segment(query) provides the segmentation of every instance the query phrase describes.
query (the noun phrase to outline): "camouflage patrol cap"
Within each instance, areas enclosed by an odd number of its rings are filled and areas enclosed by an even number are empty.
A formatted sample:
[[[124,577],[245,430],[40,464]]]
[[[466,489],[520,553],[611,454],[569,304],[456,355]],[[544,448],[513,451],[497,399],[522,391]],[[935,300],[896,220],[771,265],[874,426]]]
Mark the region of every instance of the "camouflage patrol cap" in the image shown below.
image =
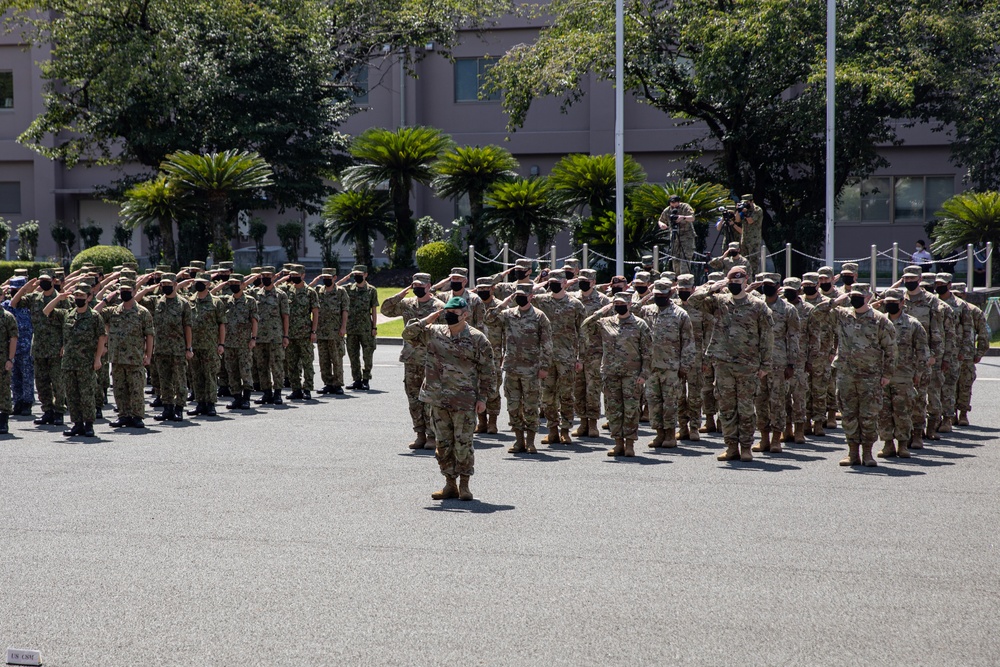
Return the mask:
[[[132,271],[137,271],[138,269],[138,263],[133,261],[129,261],[131,262],[123,262],[122,266],[124,267],[122,268],[128,268],[134,270]]]
[[[450,270],[449,277],[457,277],[468,278],[468,269],[463,267],[455,267]]]
[[[937,274],[932,272],[926,272],[921,274],[921,285],[924,286],[932,285],[935,283]]]
[[[597,279],[597,274],[596,270],[590,269],[582,269],[580,272],[580,278],[583,279],[593,281]]]
[[[273,266],[268,265],[266,266],[261,267],[260,272],[260,273],[265,274],[273,274],[275,270]]]
[[[134,289],[136,285],[135,281],[126,279],[119,281],[119,286],[118,284],[119,289]]]
[[[644,271],[639,271],[634,274],[633,282],[638,282],[649,283],[651,279],[651,273]]]
[[[52,276],[50,272],[48,271],[41,271],[38,277],[39,280],[46,279],[51,280]]]
[[[741,200],[744,201],[753,201],[754,199],[752,192],[751,194],[745,194],[741,196]]]
[[[574,258],[570,258],[563,262],[563,269],[570,268],[575,270],[579,270],[580,265],[580,261]]]
[[[801,281],[801,285],[805,285],[809,284],[813,285],[817,284],[819,279],[819,273],[815,272],[808,272],[803,274]]]
[[[120,265],[115,265],[111,268],[113,272],[118,272],[122,270],[123,266],[124,265],[118,264]]]
[[[833,278],[834,274],[833,268],[829,266],[821,266],[817,271],[818,276],[821,277]]]
[[[867,283],[854,283],[851,287],[850,294],[861,294],[866,296],[870,294],[870,285]]]
[[[444,306],[444,309],[468,309],[468,303],[465,299],[461,297],[453,296],[447,302]]]
[[[618,303],[631,304],[633,291],[623,291],[618,293],[613,296],[613,303]]]
[[[693,288],[695,279],[693,274],[686,273],[678,276],[676,283],[678,288]]]
[[[429,273],[418,272],[413,275],[412,279],[412,283],[424,285],[429,285],[432,281],[431,277]]]
[[[533,286],[529,284],[520,284],[516,286],[516,290],[518,293],[522,293],[530,295],[534,294],[533,293]]]
[[[898,288],[891,288],[884,291],[881,297],[883,301],[899,301],[903,300],[903,291]]]
[[[525,269],[530,271],[532,267],[532,260],[525,258],[516,259],[515,266],[517,268]]]
[[[54,276],[57,278],[64,278],[65,276],[65,270],[62,268],[56,268],[54,271]]]
[[[223,261],[218,263],[217,269],[221,271],[232,271],[234,267],[233,261]]]
[[[802,280],[796,277],[787,277],[782,282],[782,287],[789,289],[793,289],[797,291],[801,289],[802,284]]]
[[[25,268],[18,268],[20,269],[15,269],[14,274],[15,277],[27,277],[28,275],[28,270]]]
[[[155,266],[155,271],[160,273],[164,272],[168,272],[171,270],[171,266],[167,264],[159,264]]]
[[[194,269],[205,270],[205,262],[198,260],[193,260],[189,262],[189,268]]]
[[[780,280],[780,276],[776,274],[770,273],[759,273],[755,278],[756,282],[776,284]]]
[[[304,271],[304,267],[300,265],[296,264],[286,264],[286,270],[291,274],[301,275]]]
[[[909,265],[904,268],[903,276],[921,276],[923,271],[919,265]]]
[[[91,292],[91,287],[88,283],[81,282],[74,287],[73,294],[74,295],[90,296]]]
[[[323,267],[321,271],[321,275],[328,276],[336,276],[338,273],[338,269],[334,267]]]
[[[964,282],[953,282],[952,285],[952,292],[965,292],[968,285]]]
[[[720,271],[713,271],[707,276],[707,280],[714,282],[716,282],[724,278],[724,274]]]
[[[120,273],[120,277],[124,277],[131,278],[135,279],[138,275],[136,271],[129,269],[123,269]]]
[[[653,290],[654,294],[669,294],[672,288],[670,282],[665,280],[657,280],[653,285]]]
[[[242,283],[244,279],[244,275],[237,273],[231,273],[228,278],[228,282],[233,283],[233,282]]]
[[[843,263],[841,270],[841,274],[857,275],[858,271],[858,264],[853,262]]]
[[[490,277],[481,277],[477,279],[476,284],[477,288],[479,287],[492,288],[494,283]]]
[[[641,261],[642,265],[652,265],[653,261],[653,255],[644,255],[641,257]]]
[[[352,267],[352,273],[359,273],[364,274],[368,272],[368,267],[365,265],[357,264]]]
[[[728,250],[739,250],[740,244],[739,242],[730,242],[727,247]]]
[[[250,273],[261,273],[263,269],[259,266],[255,267],[250,268]]]
[[[164,282],[176,283],[177,279],[176,274],[170,272],[162,273],[161,279],[161,283]]]
[[[667,271],[665,272],[661,272],[660,276],[671,281],[671,282],[675,282],[677,277],[676,273],[672,271]]]
[[[549,272],[548,279],[552,280],[561,281],[566,280],[566,275],[564,271],[560,269],[555,270]]]
[[[211,276],[208,272],[204,271],[200,271],[193,277],[197,281],[203,281],[208,282],[211,280]]]
[[[935,278],[936,282],[950,284],[953,280],[953,276],[951,273],[943,272],[937,273]]]

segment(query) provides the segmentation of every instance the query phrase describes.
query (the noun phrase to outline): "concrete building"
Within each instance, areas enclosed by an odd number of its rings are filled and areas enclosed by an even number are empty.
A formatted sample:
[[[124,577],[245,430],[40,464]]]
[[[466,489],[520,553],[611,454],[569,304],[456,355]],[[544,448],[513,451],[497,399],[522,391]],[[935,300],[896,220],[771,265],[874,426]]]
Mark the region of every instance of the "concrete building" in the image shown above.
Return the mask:
[[[566,114],[560,113],[558,100],[538,100],[532,108],[525,127],[510,135],[506,131],[506,118],[498,99],[479,99],[481,79],[493,60],[513,45],[534,40],[538,28],[520,21],[509,21],[480,38],[471,33],[454,52],[454,63],[438,55],[433,44],[426,45],[427,57],[415,66],[417,79],[404,77],[392,53],[372,64],[367,73],[369,92],[361,101],[365,109],[346,124],[345,131],[354,134],[374,126],[426,125],[441,128],[462,145],[496,144],[507,147],[519,161],[524,175],[547,174],[560,157],[569,153],[608,153],[613,151],[614,108],[612,87],[593,78],[586,84],[587,95]],[[111,182],[117,175],[107,167],[78,167],[70,170],[17,144],[16,138],[42,109],[42,82],[34,62],[47,56],[44,50],[26,50],[11,34],[0,36],[0,215],[15,223],[36,218],[43,225],[38,254],[52,257],[57,251],[47,229],[58,220],[72,227],[92,221],[106,230],[101,242],[109,243],[117,218],[117,208],[94,197],[94,187]],[[890,166],[848,190],[837,213],[836,257],[867,257],[871,243],[887,248],[896,240],[904,250],[911,250],[915,241],[925,236],[923,226],[942,202],[963,187],[960,171],[949,162],[949,148],[944,135],[921,127],[900,130],[904,145],[884,148]],[[662,182],[685,162],[679,147],[699,134],[695,127],[676,127],[666,115],[633,99],[626,104],[625,149],[643,166],[652,182]],[[418,188],[412,205],[416,216],[430,215],[445,226],[461,213],[461,204],[437,199],[427,188]],[[299,214],[261,214],[268,223],[297,219],[311,225],[315,220]],[[317,244],[306,234],[304,258],[318,261]],[[146,252],[145,240],[137,230],[132,247],[138,256]],[[237,248],[253,245],[245,236],[234,243]],[[273,223],[268,246],[278,245]],[[343,263],[350,263],[350,248],[342,248]],[[376,253],[383,256],[383,243],[376,243]],[[568,251],[567,239],[558,240]]]

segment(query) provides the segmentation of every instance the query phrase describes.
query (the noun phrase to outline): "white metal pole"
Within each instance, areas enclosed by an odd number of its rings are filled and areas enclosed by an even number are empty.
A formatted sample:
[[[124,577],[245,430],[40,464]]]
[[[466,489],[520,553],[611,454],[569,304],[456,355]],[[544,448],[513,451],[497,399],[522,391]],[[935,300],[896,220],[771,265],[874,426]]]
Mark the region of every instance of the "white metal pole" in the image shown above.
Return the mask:
[[[654,245],[652,250],[653,254],[653,271],[659,271],[659,249],[658,245]]]
[[[503,265],[505,271],[510,268],[509,255],[509,244],[504,242],[503,247]]]
[[[876,244],[871,244],[871,259],[870,272],[871,276],[870,283],[870,289],[873,296],[876,292],[877,286],[877,257],[878,253]]]
[[[589,269],[589,244],[584,243],[582,247],[582,261],[584,269]]]
[[[759,273],[766,273],[767,271],[766,263],[767,257],[766,246],[762,243],[760,247],[760,256]],[[755,276],[751,276],[751,281],[757,278]]]
[[[892,267],[892,283],[895,284],[898,279],[898,266],[899,250],[899,246],[898,242],[893,242]]]
[[[552,245],[550,248],[550,270],[556,270],[557,256],[556,246]]]
[[[468,248],[468,285],[473,286],[475,285],[475,247],[471,244]]]
[[[825,241],[826,263],[830,266],[834,266],[834,211],[835,203],[834,180],[834,163],[835,159],[834,144],[835,120],[835,77],[836,15],[835,0],[827,0],[827,46],[826,81],[826,184],[825,220],[826,224]]]
[[[992,267],[993,257],[992,259],[993,246],[992,242],[987,242],[986,249],[987,255],[986,264],[985,285],[985,289],[989,290],[992,285]],[[974,291],[970,285],[969,292]]]
[[[792,246],[790,243],[786,243],[785,273],[785,278],[792,277]]]
[[[970,291],[974,291],[974,253],[973,244],[967,244],[967,284]]]
[[[624,0],[616,0],[616,35],[615,58],[615,125],[614,134],[616,169],[616,199],[615,203],[616,225],[616,275],[624,275],[624,253],[625,249],[624,222],[624,172],[623,168],[624,152]]]

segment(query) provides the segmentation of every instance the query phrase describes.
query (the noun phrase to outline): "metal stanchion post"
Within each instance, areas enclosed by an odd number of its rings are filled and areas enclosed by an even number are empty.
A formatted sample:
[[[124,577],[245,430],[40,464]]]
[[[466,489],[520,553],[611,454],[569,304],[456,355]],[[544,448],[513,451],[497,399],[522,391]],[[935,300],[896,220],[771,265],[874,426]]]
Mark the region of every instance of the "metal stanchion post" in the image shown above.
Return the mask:
[[[505,271],[510,268],[509,255],[509,244],[504,242],[503,247],[503,254],[502,254],[504,270]]]
[[[967,284],[971,292],[974,291],[974,253],[973,244],[967,244]]]
[[[475,247],[471,244],[468,248],[468,284],[474,286],[475,284]]]
[[[892,283],[895,284],[898,279],[898,268],[899,246],[898,242],[893,242],[892,265]]]
[[[790,243],[786,243],[785,274],[784,278],[788,278],[792,276],[792,246]]]
[[[654,245],[652,250],[653,256],[653,271],[659,271],[659,245]]]
[[[552,245],[550,248],[550,270],[556,270],[557,256],[556,246]]]
[[[876,244],[872,244],[871,249],[870,286],[871,293],[874,295],[877,290],[877,257],[878,253]]]
[[[589,269],[589,244],[584,243],[582,247],[582,263],[584,269]]]
[[[767,272],[766,264],[767,256],[766,247],[762,242],[760,249],[760,258],[759,273]],[[753,276],[750,276],[750,280],[747,282],[751,282],[757,277]]]
[[[992,242],[987,242],[986,249],[987,254],[986,263],[985,285],[985,289],[989,290],[992,285],[992,267],[993,257],[992,259],[993,246]],[[970,291],[974,291],[971,288],[970,286]]]

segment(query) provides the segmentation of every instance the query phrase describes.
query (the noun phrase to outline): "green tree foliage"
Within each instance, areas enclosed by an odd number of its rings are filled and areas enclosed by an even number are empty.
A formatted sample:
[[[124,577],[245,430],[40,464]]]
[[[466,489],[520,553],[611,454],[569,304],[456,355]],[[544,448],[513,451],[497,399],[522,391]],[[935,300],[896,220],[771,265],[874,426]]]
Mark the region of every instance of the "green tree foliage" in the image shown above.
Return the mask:
[[[129,249],[131,249],[132,237],[132,231],[120,223],[115,225],[113,232],[113,244],[119,246]]]
[[[100,239],[103,234],[103,230],[100,226],[93,224],[80,226],[80,236],[83,241],[85,249],[96,246],[100,243]]]
[[[4,252],[10,237],[11,231],[10,222],[1,216],[0,217],[0,252]]]
[[[51,228],[50,233],[57,246],[60,260],[70,257],[73,251],[73,246],[76,240],[76,234],[61,222],[56,222],[58,223]]]
[[[254,241],[256,254],[255,261],[258,266],[262,265],[264,261],[264,241],[268,228],[266,223],[259,218],[255,217],[250,220],[248,233],[250,238]]]
[[[280,243],[285,251],[287,262],[297,262],[299,255],[299,243],[302,238],[304,229],[301,222],[293,220],[277,225],[276,230]]]
[[[174,222],[185,214],[189,204],[184,198],[184,193],[171,181],[162,175],[154,179],[134,185],[125,192],[125,199],[121,212],[121,224],[129,230],[139,227],[143,228],[147,236],[151,238],[151,229],[156,227],[157,231],[152,234],[157,237],[162,248],[163,261],[176,269],[178,260],[174,239]]]
[[[545,248],[558,230],[565,227],[561,209],[555,204],[553,189],[547,177],[535,178],[520,178],[495,184],[486,195],[484,217],[489,229],[501,243],[508,243],[513,251],[521,255],[525,255],[532,233],[538,238],[540,248]]]
[[[614,154],[596,155],[572,154],[562,158],[555,164],[549,177],[550,183],[554,191],[555,202],[563,208],[583,213],[586,208],[592,217],[602,217],[606,212],[615,210],[616,172],[616,163]],[[646,175],[640,165],[629,155],[625,155],[623,166],[626,195],[627,202],[631,190],[645,181]]]
[[[463,265],[466,258],[462,251],[452,243],[445,241],[435,241],[419,247],[416,252],[416,260],[417,266],[421,272],[429,273],[433,282],[437,282],[448,275],[452,267]]]
[[[113,267],[130,262],[137,262],[134,254],[126,248],[119,246],[109,246],[99,245],[82,251],[76,255],[70,266],[70,271],[76,271],[86,263],[91,263],[101,267],[105,274],[112,273]]]
[[[355,262],[370,267],[374,264],[372,246],[378,235],[386,236],[391,233],[392,215],[390,204],[383,191],[364,189],[341,192],[329,197],[323,209],[323,214],[330,231],[331,238],[337,243],[350,242],[354,244],[354,254]]]
[[[396,227],[389,236],[392,264],[394,268],[408,268],[413,266],[416,231],[409,199],[415,183],[428,185],[434,177],[431,167],[453,144],[449,136],[434,128],[417,126],[400,128],[394,131],[373,127],[354,139],[349,152],[358,163],[341,171],[341,180],[346,188],[355,190],[376,188],[387,182]]]
[[[22,261],[33,261],[37,252],[37,248],[40,230],[38,221],[34,220],[29,220],[20,224],[17,228],[19,246],[17,252],[17,258]]]
[[[969,243],[982,248],[988,242],[992,242],[994,248],[1000,247],[1000,192],[967,192],[956,195],[944,202],[942,209],[935,214],[938,220],[933,232],[933,242],[931,247],[934,253],[946,256],[966,248]]]

